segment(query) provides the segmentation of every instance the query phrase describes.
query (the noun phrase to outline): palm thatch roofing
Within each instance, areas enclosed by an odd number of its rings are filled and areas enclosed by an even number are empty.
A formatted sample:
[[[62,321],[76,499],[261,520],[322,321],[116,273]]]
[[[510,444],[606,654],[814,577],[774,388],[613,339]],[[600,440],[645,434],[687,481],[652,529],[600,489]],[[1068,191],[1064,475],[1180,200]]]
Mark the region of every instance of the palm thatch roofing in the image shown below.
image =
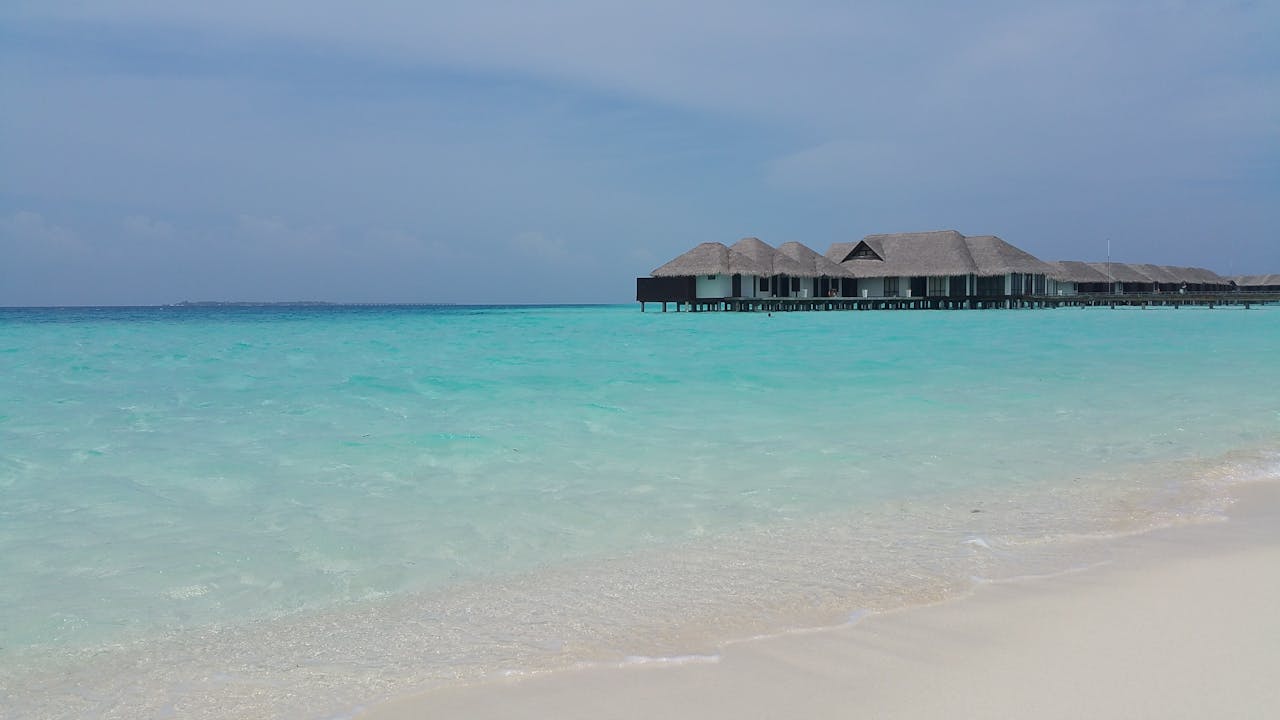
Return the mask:
[[[1219,275],[1214,271],[1198,267],[1176,267],[1171,269],[1175,271],[1185,282],[1199,284],[1228,285],[1230,281],[1226,278]]]
[[[1050,263],[1055,269],[1055,273],[1050,276],[1061,281],[1081,283],[1135,282],[1140,283],[1158,282],[1164,284],[1227,284],[1227,280],[1210,270],[1202,268],[1142,264],[1104,263],[1090,263],[1075,261],[1059,261]]]
[[[953,230],[928,232],[869,235],[859,241],[835,243],[826,252],[827,259],[840,264],[854,277],[865,278],[875,277],[967,275],[978,271],[963,235]]]
[[[1201,279],[1204,276],[1200,273],[1207,273],[1210,271],[1198,271],[1198,269],[1185,267],[1173,266],[1156,266],[1162,270],[1175,278],[1177,283],[1216,283],[1217,281]],[[1161,280],[1161,282],[1170,282]]]
[[[826,254],[827,259],[841,264],[855,277],[866,277],[976,275],[989,276],[1017,273],[1048,274],[1054,270],[1048,264],[994,236],[979,236],[967,237],[954,230],[928,232],[870,235],[860,241],[834,243]]]
[[[1267,274],[1265,275],[1259,275],[1237,276],[1232,278],[1238,287],[1252,287],[1275,286],[1280,286],[1280,274]]]
[[[848,277],[849,273],[845,267],[831,260],[799,242],[789,241],[779,246],[777,252],[796,261],[801,269],[795,273],[787,273],[799,277]]]
[[[779,253],[777,249],[754,237],[747,237],[740,240],[730,247],[731,250],[752,258],[763,271],[761,274],[766,276],[783,275],[794,277],[804,277],[804,266],[795,259],[787,255]]]
[[[654,277],[674,277],[704,275],[736,274],[771,275],[771,271],[763,267],[753,258],[733,250],[718,242],[703,243],[656,269],[650,274]]]
[[[755,237],[743,238],[730,247],[718,242],[703,243],[651,272],[654,277],[743,274],[767,277],[778,275],[794,277],[852,277],[856,278],[967,275],[992,276],[1013,273],[1043,274],[1058,280],[1079,283],[1139,283],[1227,285],[1232,281],[1204,268],[1136,264],[1065,261],[1046,263],[995,236],[965,236],[954,230],[870,235],[858,241],[834,243],[824,256],[794,240],[775,248]],[[1233,282],[1242,287],[1280,285],[1280,275],[1237,276]]]
[[[1173,272],[1172,268],[1150,264],[1137,264],[1132,266],[1134,267],[1155,282],[1163,284],[1179,284],[1185,282],[1180,275]]]
[[[1047,263],[995,236],[973,236],[965,239],[971,254],[978,268],[977,275],[1002,275],[1010,273],[1047,274],[1053,270]]]
[[[1113,282],[1150,284],[1153,280],[1136,268],[1128,264],[1111,262],[1107,263],[1089,263],[1089,265],[1107,277]]]
[[[1113,282],[1109,277],[1087,263],[1078,261],[1059,261],[1048,263],[1055,269],[1049,276],[1060,281],[1079,283],[1108,283]]]

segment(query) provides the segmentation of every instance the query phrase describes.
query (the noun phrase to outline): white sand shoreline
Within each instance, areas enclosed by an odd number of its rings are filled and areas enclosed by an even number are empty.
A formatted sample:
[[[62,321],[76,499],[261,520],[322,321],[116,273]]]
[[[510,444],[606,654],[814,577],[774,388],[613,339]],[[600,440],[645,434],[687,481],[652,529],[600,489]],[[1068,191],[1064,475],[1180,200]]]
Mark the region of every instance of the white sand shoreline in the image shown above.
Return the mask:
[[[1266,717],[1280,709],[1280,704],[1280,576],[1280,483],[1262,482],[1237,486],[1230,521],[1171,528],[1117,541],[1115,561],[1076,573],[984,585],[968,596],[939,604],[871,616],[853,626],[725,644],[716,662],[598,667],[445,689],[376,706],[361,720],[407,720],[411,718],[754,718],[827,717],[934,718],[939,717],[1136,718]]]

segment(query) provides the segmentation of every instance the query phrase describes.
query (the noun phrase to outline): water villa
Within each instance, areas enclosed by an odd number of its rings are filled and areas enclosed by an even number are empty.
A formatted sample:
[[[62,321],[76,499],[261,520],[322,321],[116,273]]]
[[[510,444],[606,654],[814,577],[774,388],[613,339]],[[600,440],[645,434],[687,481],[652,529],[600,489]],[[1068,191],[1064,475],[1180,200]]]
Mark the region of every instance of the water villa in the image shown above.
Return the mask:
[[[1233,280],[1238,289],[1243,292],[1260,293],[1280,293],[1280,274],[1237,276]]]
[[[716,242],[703,243],[652,271],[650,278],[637,278],[637,298],[643,312],[647,303],[674,304],[677,310],[817,310],[1006,308],[1075,305],[1188,305],[1248,304],[1280,300],[1280,275],[1252,276],[1230,279],[1203,268],[1071,261],[1045,262],[995,236],[965,236],[953,230],[873,235],[857,241],[834,243],[824,255],[798,242],[787,242],[776,248],[755,237],[744,238],[729,246]]]

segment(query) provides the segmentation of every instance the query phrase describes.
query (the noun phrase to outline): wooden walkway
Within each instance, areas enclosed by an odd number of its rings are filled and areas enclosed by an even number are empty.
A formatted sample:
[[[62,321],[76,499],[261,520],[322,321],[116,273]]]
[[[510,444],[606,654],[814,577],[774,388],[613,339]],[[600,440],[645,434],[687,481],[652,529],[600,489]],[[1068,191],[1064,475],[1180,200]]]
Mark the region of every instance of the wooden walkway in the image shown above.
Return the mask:
[[[939,310],[1048,308],[1069,307],[1196,307],[1243,306],[1247,309],[1253,306],[1280,302],[1280,293],[1224,292],[1220,293],[1089,294],[1066,296],[1000,296],[957,298],[945,297],[771,298],[725,298],[670,302],[677,312],[776,312],[898,310],[923,309]],[[666,313],[669,302],[658,302]],[[641,302],[641,312],[645,311],[646,302]]]

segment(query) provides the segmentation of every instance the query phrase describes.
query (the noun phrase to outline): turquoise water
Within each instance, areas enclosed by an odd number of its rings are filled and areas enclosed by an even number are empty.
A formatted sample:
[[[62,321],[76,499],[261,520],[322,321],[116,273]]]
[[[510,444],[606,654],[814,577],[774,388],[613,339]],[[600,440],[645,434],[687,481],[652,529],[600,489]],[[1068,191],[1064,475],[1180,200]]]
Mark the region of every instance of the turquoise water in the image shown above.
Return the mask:
[[[1228,483],[1277,473],[1280,444],[1280,308],[750,314],[641,313],[629,307],[385,307],[0,310],[0,709],[5,717],[331,717],[387,695],[500,673],[712,651],[723,641],[956,594],[981,578],[1064,569],[1096,557],[1103,539],[1163,524],[1214,517]]]

